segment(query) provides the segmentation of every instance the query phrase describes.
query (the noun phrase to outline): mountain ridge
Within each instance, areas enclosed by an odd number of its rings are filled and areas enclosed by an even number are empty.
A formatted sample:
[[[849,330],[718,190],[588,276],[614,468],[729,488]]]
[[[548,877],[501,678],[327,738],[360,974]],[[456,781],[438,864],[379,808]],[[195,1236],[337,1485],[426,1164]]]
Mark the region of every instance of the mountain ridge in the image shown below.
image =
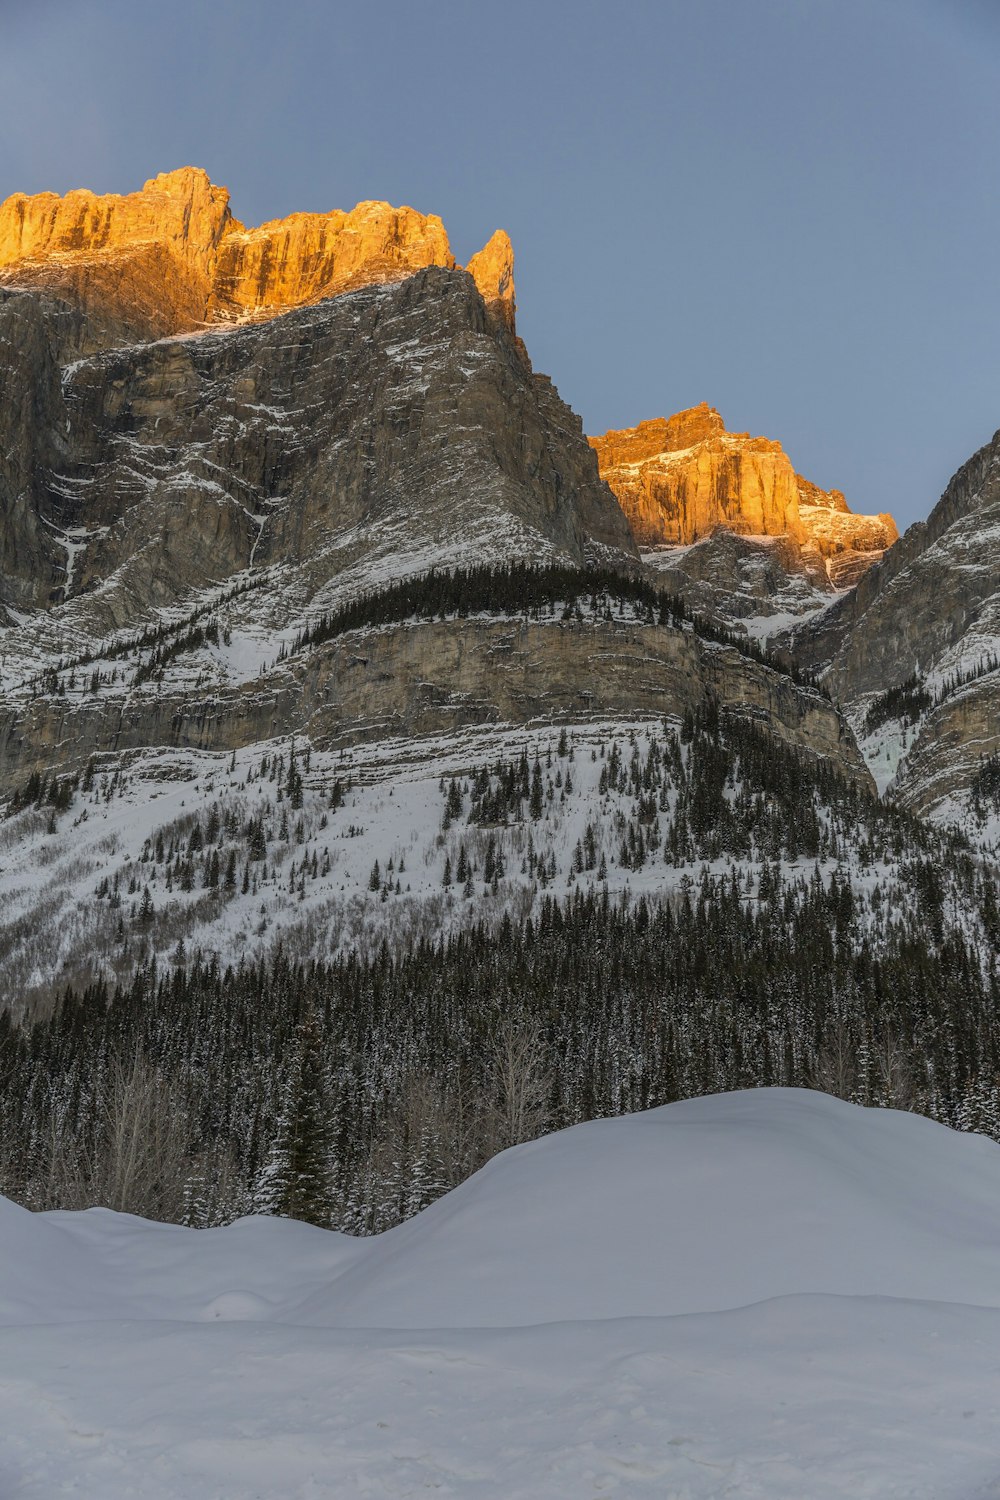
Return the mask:
[[[266,317],[362,286],[399,279],[428,266],[457,269],[441,218],[374,200],[362,201],[353,210],[295,214],[254,227],[245,226],[231,213],[228,189],[215,185],[201,168],[186,167],[149,179],[137,193],[98,195],[83,188],[66,194],[13,195],[0,205],[0,286],[28,287],[66,297],[92,314],[91,348],[135,338],[164,337],[243,318]],[[485,300],[514,331],[513,255],[506,232],[498,230],[468,268]]]

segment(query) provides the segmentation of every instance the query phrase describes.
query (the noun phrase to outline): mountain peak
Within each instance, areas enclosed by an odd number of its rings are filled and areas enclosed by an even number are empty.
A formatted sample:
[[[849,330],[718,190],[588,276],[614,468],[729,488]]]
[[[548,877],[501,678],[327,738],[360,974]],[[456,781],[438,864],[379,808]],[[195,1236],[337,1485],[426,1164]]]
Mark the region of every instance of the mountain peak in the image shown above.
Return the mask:
[[[638,541],[646,546],[689,545],[720,528],[753,537],[789,536],[826,560],[826,571],[834,587],[853,582],[899,536],[891,515],[863,516],[852,514],[840,490],[824,491],[798,475],[779,441],[728,431],[718,410],[704,402],[669,417],[642,421],[634,428],[612,431],[589,439],[598,457],[599,468],[628,516]]]
[[[249,229],[231,215],[229,189],[213,184],[204,169],[186,166],[150,178],[137,193],[98,195],[84,188],[65,194],[14,195],[0,205],[0,285],[51,293],[91,316],[90,336],[98,345],[168,336],[214,324],[267,317],[363,286],[402,279],[426,267],[457,268],[441,218],[376,200],[364,200],[349,211],[297,213]],[[499,230],[468,266],[488,306],[512,332],[514,324],[513,253],[508,236]]]
[[[515,332],[515,304],[513,275],[514,255],[510,239],[505,230],[497,229],[481,250],[470,259],[466,268],[472,276],[489,310],[501,320],[511,332]]]

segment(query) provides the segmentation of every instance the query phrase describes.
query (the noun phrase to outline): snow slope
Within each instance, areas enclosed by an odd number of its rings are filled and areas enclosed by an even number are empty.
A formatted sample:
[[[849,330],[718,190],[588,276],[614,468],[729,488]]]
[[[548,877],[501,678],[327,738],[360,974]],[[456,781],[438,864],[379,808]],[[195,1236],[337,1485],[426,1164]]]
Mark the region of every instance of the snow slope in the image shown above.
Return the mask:
[[[0,1201],[0,1496],[29,1500],[77,1497],[219,1500],[418,1495],[576,1500],[587,1494],[785,1500],[903,1496],[961,1500],[1000,1495],[1000,1147],[905,1114],[865,1110],[801,1090],[765,1090],[681,1102],[643,1115],[584,1125],[509,1152],[405,1226],[364,1242],[284,1221],[244,1220],[223,1230],[185,1231],[95,1210],[34,1216]]]
[[[386,941],[396,951],[480,921],[496,926],[506,912],[521,922],[546,898],[606,890],[612,898],[663,900],[706,873],[717,882],[732,876],[732,855],[678,862],[664,853],[676,799],[673,793],[657,808],[657,844],[638,869],[621,859],[627,821],[636,817],[635,792],[600,788],[616,745],[626,767],[662,750],[677,721],[594,719],[580,724],[473,727],[433,737],[387,738],[343,752],[315,751],[304,774],[303,807],[298,814],[279,801],[273,767],[280,755],[287,766],[292,741],[264,741],[231,757],[192,749],[148,750],[103,759],[90,792],[77,792],[65,813],[31,807],[0,822],[0,1000],[18,1013],[39,987],[129,977],[141,954],[154,951],[161,965],[173,962],[178,940],[225,964],[266,955],[279,938],[293,955],[326,959],[344,952],[373,953]],[[844,830],[836,853],[784,860],[781,874],[790,882],[848,872],[865,925],[875,933],[912,910],[914,895],[902,872],[919,848],[860,853],[870,830],[860,823]],[[211,806],[234,826],[217,844],[222,868],[233,851],[239,877],[247,861],[247,819],[261,816],[267,831],[267,859],[254,869],[247,889],[206,888],[203,849],[189,890],[168,878],[156,844],[184,846]],[[471,823],[469,788],[476,771],[523,755],[544,767],[544,816],[488,826]],[[474,895],[443,881],[447,861],[455,872],[463,846],[475,870]],[[466,789],[462,814],[444,828],[445,782],[456,775]],[[481,878],[491,836],[504,860],[504,875],[492,886]],[[591,828],[596,868],[574,871],[574,849]],[[145,887],[150,891],[154,920],[139,933],[134,924]],[[740,871],[749,888],[765,856],[757,846]],[[544,883],[526,861],[529,845],[551,865]],[[351,783],[337,811],[330,808],[329,792],[339,782]],[[969,902],[959,891],[950,908],[960,914]],[[369,887],[376,861],[383,886]],[[557,749],[563,732],[572,760]],[[117,929],[123,918],[133,945]]]

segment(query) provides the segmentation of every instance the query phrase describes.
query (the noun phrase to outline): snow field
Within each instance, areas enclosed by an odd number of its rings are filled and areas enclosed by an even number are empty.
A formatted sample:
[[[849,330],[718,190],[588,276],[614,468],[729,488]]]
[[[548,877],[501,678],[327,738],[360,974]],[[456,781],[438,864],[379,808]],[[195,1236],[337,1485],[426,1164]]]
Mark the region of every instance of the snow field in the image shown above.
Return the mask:
[[[864,1109],[800,1090],[762,1090],[686,1101],[641,1115],[583,1125],[506,1153],[409,1223],[365,1242],[279,1220],[243,1220],[223,1230],[186,1230],[99,1211],[34,1216],[0,1201],[0,1493],[27,1500],[72,1496],[108,1500],[309,1500],[437,1494],[481,1500],[571,1500],[601,1494],[697,1500],[983,1499],[1000,1492],[1000,1147],[912,1116]]]

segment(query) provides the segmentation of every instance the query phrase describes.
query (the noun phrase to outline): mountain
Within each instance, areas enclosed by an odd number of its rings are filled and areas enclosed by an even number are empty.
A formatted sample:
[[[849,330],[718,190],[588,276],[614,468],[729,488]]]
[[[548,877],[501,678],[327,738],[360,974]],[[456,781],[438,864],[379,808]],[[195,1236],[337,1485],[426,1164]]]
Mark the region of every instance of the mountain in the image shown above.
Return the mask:
[[[797,474],[779,441],[727,431],[720,413],[704,403],[670,417],[590,438],[602,475],[618,498],[639,542],[667,585],[705,611],[729,622],[759,616],[775,628],[774,616],[815,611],[835,591],[851,588],[899,536],[891,516],[855,516],[838,490],[823,491]]]
[[[382,204],[363,204],[348,214],[304,215],[246,232],[230,218],[225,190],[187,169],[156,180],[129,198],[10,199],[0,210],[0,335],[5,349],[0,408],[0,601],[19,613],[62,606],[45,639],[97,637],[244,572],[268,573],[270,602],[286,618],[355,570],[354,587],[406,571],[462,558],[553,554],[580,559],[591,545],[634,552],[629,528],[595,469],[576,420],[544,377],[535,376],[514,331],[512,257],[506,236],[496,235],[466,274],[455,268],[440,221]],[[135,312],[134,287],[161,303],[155,318]]]
[[[209,1493],[221,1500],[325,1492],[389,1497],[435,1489],[501,1500],[564,1500],[568,1494],[641,1492],[739,1500],[906,1494],[913,1500],[956,1500],[995,1489],[1000,1147],[898,1111],[861,1109],[809,1091],[767,1089],[705,1098],[580,1126],[508,1152],[407,1224],[366,1241],[259,1216],[201,1233],[110,1212],[32,1214],[0,1199],[0,1348],[6,1369],[0,1461],[14,1492],[173,1500]]]
[[[204,171],[188,167],[156,176],[134,194],[98,196],[84,189],[66,194],[15,195],[0,205],[0,284],[59,298],[86,315],[63,325],[62,334],[80,352],[200,330],[213,324],[268,317],[350,290],[400,279],[429,266],[456,269],[441,218],[368,200],[348,212],[300,213],[248,229],[230,213],[228,189],[212,184]],[[468,267],[488,306],[495,304],[513,332],[514,296],[510,242],[500,230]]]
[[[806,1085],[1000,1134],[994,1059],[996,868],[988,846],[878,797],[869,713],[892,715],[907,692],[860,641],[871,601],[908,551],[886,518],[860,518],[797,475],[779,444],[729,432],[708,406],[591,442],[517,336],[511,243],[498,231],[464,270],[454,264],[440,220],[380,203],[245,230],[204,174],[186,169],[125,198],[10,199],[0,214],[0,798],[0,1189],[39,1209],[92,1201],[212,1226],[257,1206],[367,1235],[413,1214],[499,1149],[538,1130],[735,1086]],[[107,1166],[120,1092],[178,1148],[173,1172],[124,1187]],[[307,1205],[289,1197],[288,1135],[299,1112],[337,1123],[339,1147]],[[933,575],[920,639],[953,620],[961,579]],[[934,534],[984,511],[967,483]],[[533,1087],[513,1101],[503,1088],[528,1056]],[[874,684],[853,687],[845,664],[856,648]]]
[[[887,792],[914,810],[963,823],[990,840],[1000,835],[1000,813],[987,765],[1000,751],[1000,437],[999,433],[958,470],[926,522],[916,523],[849,594],[789,632],[782,643],[800,663],[819,674],[848,709],[871,769]]]
[[[308,748],[332,791],[348,749],[393,741],[383,778],[449,753],[447,737],[485,727],[502,739],[511,729],[666,716],[677,722],[710,695],[720,709],[766,725],[777,741],[868,781],[844,717],[812,686],[744,644],[696,621],[642,581],[632,532],[574,415],[532,365],[516,333],[511,248],[499,231],[464,271],[454,265],[440,220],[378,204],[246,230],[230,216],[227,193],[191,169],[159,178],[129,197],[12,198],[3,208],[0,385],[0,590],[8,621],[1,633],[0,789],[17,809],[2,870],[10,990],[48,986],[74,957],[60,941],[36,962],[30,922],[41,901],[81,956],[93,950],[77,923],[102,876],[131,883],[143,840],[172,824],[177,781],[195,798],[238,788],[261,762],[290,764]],[[159,953],[197,939],[200,919],[176,893],[175,921],[157,928]],[[148,828],[129,796],[112,818],[120,861],[99,850],[98,828],[128,786],[154,811]],[[105,972],[123,972],[114,946],[99,961]],[[459,566],[453,588],[433,581]]]

